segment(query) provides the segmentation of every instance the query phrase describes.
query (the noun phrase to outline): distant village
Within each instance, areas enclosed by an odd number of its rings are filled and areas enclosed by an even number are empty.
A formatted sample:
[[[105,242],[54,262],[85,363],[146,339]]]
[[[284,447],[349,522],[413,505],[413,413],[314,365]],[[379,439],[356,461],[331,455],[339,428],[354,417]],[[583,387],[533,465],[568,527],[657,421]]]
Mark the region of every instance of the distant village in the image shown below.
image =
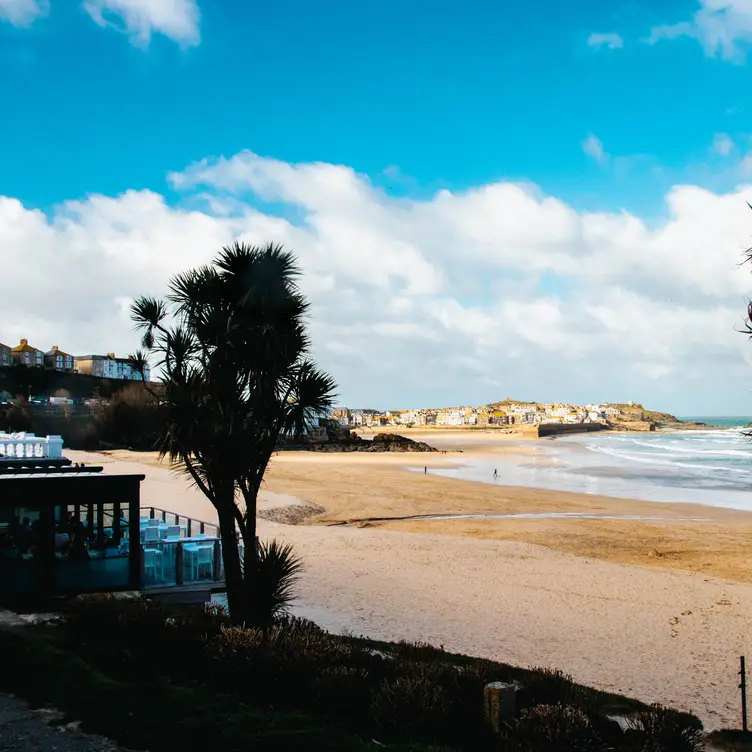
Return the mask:
[[[16,365],[44,368],[60,372],[83,374],[100,378],[139,381],[143,379],[150,381],[150,367],[145,365],[143,376],[129,358],[117,358],[113,352],[102,355],[90,354],[75,356],[63,351],[55,344],[50,350],[44,351],[29,344],[28,339],[21,339],[19,345],[13,347],[0,343],[0,367],[10,367]]]
[[[333,410],[330,418],[342,426],[351,428],[397,426],[407,427],[474,426],[490,426],[537,425],[545,423],[561,423],[566,424],[610,422],[632,417],[642,407],[632,402],[625,405],[593,404],[582,406],[571,404],[541,404],[509,400],[480,407],[451,407],[447,408],[382,411],[367,409],[351,409],[344,407]]]

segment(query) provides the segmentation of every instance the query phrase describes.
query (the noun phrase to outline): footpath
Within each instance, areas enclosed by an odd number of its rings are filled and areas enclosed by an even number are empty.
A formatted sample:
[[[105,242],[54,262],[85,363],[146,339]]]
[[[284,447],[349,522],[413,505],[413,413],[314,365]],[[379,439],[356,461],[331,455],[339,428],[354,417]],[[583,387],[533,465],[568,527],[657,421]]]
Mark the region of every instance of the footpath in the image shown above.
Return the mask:
[[[112,742],[102,737],[88,735],[78,731],[76,722],[65,725],[50,725],[61,719],[62,715],[53,710],[32,709],[24,702],[11,696],[0,694],[0,752],[118,752],[121,748]]]

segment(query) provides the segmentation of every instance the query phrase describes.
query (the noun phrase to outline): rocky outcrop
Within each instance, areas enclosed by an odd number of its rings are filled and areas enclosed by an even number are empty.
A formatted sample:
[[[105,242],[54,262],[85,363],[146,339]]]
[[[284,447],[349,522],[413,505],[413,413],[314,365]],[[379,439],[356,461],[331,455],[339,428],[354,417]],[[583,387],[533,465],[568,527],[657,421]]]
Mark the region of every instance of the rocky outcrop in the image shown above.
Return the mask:
[[[356,435],[348,441],[317,444],[312,444],[305,447],[307,450],[323,452],[437,452],[438,450],[423,442],[416,441],[397,434],[385,433],[379,433],[371,440],[364,439]]]
[[[294,525],[300,524],[312,517],[326,512],[325,508],[310,502],[301,504],[295,504],[257,510],[257,516],[263,519],[281,524]]]

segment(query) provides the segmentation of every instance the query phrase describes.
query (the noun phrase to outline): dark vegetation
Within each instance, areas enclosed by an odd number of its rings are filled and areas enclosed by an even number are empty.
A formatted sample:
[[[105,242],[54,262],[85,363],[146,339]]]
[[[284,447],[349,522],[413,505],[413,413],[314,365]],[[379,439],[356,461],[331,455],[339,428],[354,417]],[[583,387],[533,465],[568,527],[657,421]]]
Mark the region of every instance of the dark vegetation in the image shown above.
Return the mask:
[[[306,620],[284,617],[262,630],[233,627],[227,613],[217,606],[172,613],[154,602],[90,595],[71,602],[60,622],[35,629],[24,639],[38,642],[32,646],[0,632],[0,687],[40,701],[55,702],[84,723],[134,748],[173,748],[181,738],[190,750],[202,748],[208,739],[227,752],[243,749],[372,749],[372,738],[395,749],[563,752],[578,750],[649,752],[690,752],[700,749],[700,722],[690,716],[588,689],[557,672],[519,669],[487,661],[452,655],[426,644],[390,644],[330,635]],[[518,682],[518,716],[496,736],[483,718],[483,686],[494,680]],[[611,714],[630,717],[626,731],[606,717]],[[132,714],[123,722],[124,707]]]
[[[108,379],[82,374],[61,372],[40,367],[31,367],[23,365],[16,365],[9,367],[0,367],[0,392],[7,392],[13,397],[22,396],[48,397],[63,389],[73,399],[88,399],[97,394],[104,399],[109,399],[131,382],[115,379]]]
[[[73,449],[94,449],[112,447],[119,447],[145,451],[154,450],[164,427],[164,412],[157,397],[135,382],[126,382],[106,401],[98,401],[88,405],[78,404],[61,406],[35,405],[22,396],[15,397],[6,409],[0,408],[0,430],[35,432],[38,436],[52,435],[62,435],[66,447]],[[95,401],[99,394],[89,395]]]

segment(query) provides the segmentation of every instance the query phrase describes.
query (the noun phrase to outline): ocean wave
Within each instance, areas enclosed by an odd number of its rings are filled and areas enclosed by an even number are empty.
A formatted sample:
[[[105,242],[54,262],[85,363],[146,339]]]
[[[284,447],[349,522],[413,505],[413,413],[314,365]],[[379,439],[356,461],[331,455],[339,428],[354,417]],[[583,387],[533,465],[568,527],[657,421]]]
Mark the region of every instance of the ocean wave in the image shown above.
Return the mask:
[[[667,459],[661,459],[655,456],[649,456],[646,454],[635,454],[611,449],[602,445],[587,444],[588,448],[593,451],[611,456],[620,459],[632,462],[656,465],[669,468],[679,468],[691,470],[698,474],[709,472],[730,472],[752,476],[752,468],[747,469],[738,467],[702,465],[694,464],[686,462],[678,462]]]
[[[687,444],[683,446],[672,446],[668,444],[662,444],[658,442],[642,441],[636,439],[632,439],[633,445],[646,447],[657,452],[666,452],[691,456],[700,455],[728,456],[748,458],[752,460],[752,445],[747,451],[736,449],[705,449]]]

